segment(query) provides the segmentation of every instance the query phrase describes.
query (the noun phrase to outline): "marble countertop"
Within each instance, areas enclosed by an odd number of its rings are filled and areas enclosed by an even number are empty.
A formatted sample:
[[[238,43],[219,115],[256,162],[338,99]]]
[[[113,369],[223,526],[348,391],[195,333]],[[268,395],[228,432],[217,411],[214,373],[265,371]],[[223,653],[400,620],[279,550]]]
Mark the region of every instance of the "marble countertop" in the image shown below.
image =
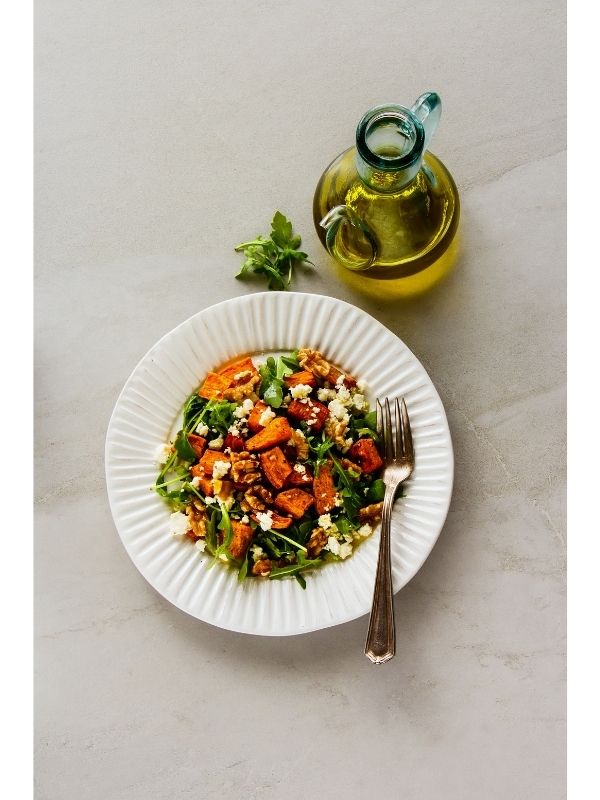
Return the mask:
[[[565,11],[561,2],[440,2],[316,3],[254,3],[40,0],[36,20],[36,798],[40,800],[103,800],[327,798],[402,797],[424,800],[557,800],[565,796],[565,96]],[[399,654],[385,667],[372,667],[362,654],[367,618],[332,629],[291,639],[256,638],[221,631],[184,616],[156,594],[132,566],[114,529],[105,492],[103,454],[106,425],[120,389],[136,362],[159,337],[203,306],[262,287],[236,281],[235,243],[264,230],[277,207],[290,216],[319,269],[299,277],[294,288],[343,298],[367,310],[402,338],[427,367],[447,409],[456,455],[455,491],[445,529],[424,567],[395,600]],[[409,103],[428,88],[440,92],[445,112],[431,148],[451,169],[462,195],[460,254],[454,271],[431,293],[408,302],[378,300],[339,281],[317,239],[311,219],[311,196],[324,165],[352,142],[356,123],[366,108],[385,102]]]

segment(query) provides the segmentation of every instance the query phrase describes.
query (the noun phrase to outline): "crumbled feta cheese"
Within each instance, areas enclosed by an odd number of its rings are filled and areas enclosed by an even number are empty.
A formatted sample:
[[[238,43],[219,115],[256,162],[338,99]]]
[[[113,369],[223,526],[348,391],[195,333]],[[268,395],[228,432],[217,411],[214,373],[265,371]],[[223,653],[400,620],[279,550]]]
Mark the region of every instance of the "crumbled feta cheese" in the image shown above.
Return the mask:
[[[333,536],[329,536],[327,543],[324,549],[328,550],[335,555],[339,555],[341,546],[337,539]]]
[[[363,410],[367,405],[366,399],[363,394],[357,393],[352,396],[352,404],[356,410]]]
[[[319,516],[318,521],[318,525],[326,531],[332,528],[334,524],[331,519],[331,517],[329,513]]]
[[[291,395],[294,399],[307,398],[312,391],[312,386],[305,384],[298,384],[291,387],[290,391]]]
[[[207,495],[204,499],[204,502],[207,504],[213,504],[217,502],[217,500],[215,497]]]
[[[200,552],[204,552],[206,548],[206,541],[203,539],[199,539],[195,542],[195,546]]]
[[[254,407],[254,402],[248,398],[243,401],[243,403],[236,408],[233,413],[234,416],[240,419],[246,417],[250,414]]]
[[[272,512],[273,511],[263,512],[257,512],[256,517],[262,530],[267,531],[271,529],[273,521]]]
[[[223,446],[224,442],[223,438],[220,434],[218,437],[208,442],[208,448],[211,449],[221,449]]]
[[[195,476],[191,481],[191,485],[195,488],[197,488],[200,486],[200,482],[201,480],[199,476]]]
[[[303,464],[296,463],[293,468],[297,473],[301,474],[305,474],[306,472],[306,468]]]
[[[213,479],[218,479],[222,478],[227,474],[231,467],[230,462],[226,461],[216,461],[213,466],[213,470],[212,475]]]
[[[157,465],[163,465],[166,463],[173,451],[173,449],[170,443],[160,443],[156,448],[154,454],[154,458]]]
[[[337,378],[336,382],[336,386],[343,386],[344,382],[345,376],[346,375],[342,374]]]
[[[239,436],[240,434],[240,423],[233,423],[228,429],[228,433],[229,433],[234,436]]]
[[[251,548],[251,553],[252,557],[255,562],[267,557],[264,551],[259,545],[255,544]]]
[[[334,502],[334,506],[336,507],[340,507],[343,505],[343,501],[339,493],[336,493],[336,496]]]
[[[180,512],[173,512],[169,518],[169,533],[174,536],[185,535],[190,528],[188,517]]]
[[[349,391],[345,386],[341,386],[337,392],[337,400],[344,405],[348,405],[351,400],[351,395]]]
[[[365,538],[371,535],[373,529],[371,525],[365,522],[356,532],[356,536],[357,535],[362,538]]]
[[[327,402],[336,398],[336,394],[335,390],[326,388],[322,388],[318,390],[317,395],[319,400],[323,402]]]
[[[328,408],[332,417],[341,421],[349,421],[349,416],[345,407],[337,398],[328,404]]]
[[[259,425],[266,427],[272,419],[276,416],[274,411],[269,407],[262,412],[259,418]]]
[[[246,515],[245,515],[240,519],[241,523],[245,524],[249,524],[250,520],[248,516]]]
[[[199,435],[203,437],[207,436],[209,432],[209,428],[208,427],[205,423],[201,422],[196,428],[196,433]]]
[[[340,547],[339,554],[340,558],[344,559],[351,555],[353,549],[351,544],[345,541]]]

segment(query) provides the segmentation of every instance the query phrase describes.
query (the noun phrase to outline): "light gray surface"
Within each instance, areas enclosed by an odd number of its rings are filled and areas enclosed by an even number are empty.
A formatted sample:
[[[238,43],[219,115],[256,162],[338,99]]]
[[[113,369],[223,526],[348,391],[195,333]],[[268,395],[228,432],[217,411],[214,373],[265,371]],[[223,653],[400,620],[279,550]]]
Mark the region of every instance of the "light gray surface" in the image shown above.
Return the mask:
[[[561,3],[519,2],[405,3],[250,3],[39,0],[36,21],[37,493],[36,796],[39,800],[262,799],[400,797],[424,800],[557,800],[564,797],[564,462],[565,352],[564,185],[564,11]],[[130,564],[112,524],[103,479],[103,445],[109,414],[130,370],[155,340],[189,315],[214,302],[255,289],[235,281],[235,243],[264,229],[276,207],[290,215],[320,270],[296,281],[296,289],[340,296],[365,308],[401,336],[427,367],[447,408],[456,452],[455,492],[446,528],[425,567],[396,599],[399,653],[387,666],[375,668],[361,655],[367,619],[299,638],[272,640],[225,633],[184,616],[158,597]],[[435,292],[410,304],[385,305],[355,293],[336,280],[311,225],[311,196],[322,168],[352,140],[356,120],[372,105],[388,101],[410,103],[425,89],[437,89],[445,103],[441,126],[431,145],[456,177],[464,204],[459,266]]]

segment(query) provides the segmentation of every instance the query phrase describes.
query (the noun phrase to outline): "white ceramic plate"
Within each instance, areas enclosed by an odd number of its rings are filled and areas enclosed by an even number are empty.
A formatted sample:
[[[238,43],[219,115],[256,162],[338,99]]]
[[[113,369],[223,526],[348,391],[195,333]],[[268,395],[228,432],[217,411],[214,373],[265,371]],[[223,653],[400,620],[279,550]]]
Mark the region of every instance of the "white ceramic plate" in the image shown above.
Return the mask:
[[[157,445],[166,440],[186,398],[199,385],[208,371],[238,355],[314,347],[368,385],[367,398],[405,396],[411,421],[416,463],[412,478],[405,485],[404,496],[396,501],[392,525],[392,558],[394,591],[398,591],[414,576],[430,552],[444,524],[450,501],[453,479],[453,451],[446,416],[439,397],[423,366],[401,340],[368,314],[347,303],[329,297],[300,293],[275,292],[254,294],[222,302],[196,314],[162,338],[142,359],[128,380],[118,400],[108,428],[106,446],[106,475],[109,499],[115,523],[128,554],[147,581],[171,603],[198,619],[229,630],[260,635],[294,635],[339,624],[366,614],[370,610],[379,539],[378,529],[347,561],[330,564],[307,576],[307,589],[303,591],[296,581],[247,580],[239,584],[235,571],[216,565],[211,569],[189,540],[167,534],[169,511],[163,500],[150,490],[158,471],[153,459]]]

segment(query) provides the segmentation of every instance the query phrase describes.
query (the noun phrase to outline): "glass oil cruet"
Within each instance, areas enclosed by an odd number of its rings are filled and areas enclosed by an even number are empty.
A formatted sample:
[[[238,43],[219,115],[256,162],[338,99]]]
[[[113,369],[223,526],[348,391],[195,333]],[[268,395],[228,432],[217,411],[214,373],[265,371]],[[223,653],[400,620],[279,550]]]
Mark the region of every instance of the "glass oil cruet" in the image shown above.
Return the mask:
[[[331,255],[346,268],[374,278],[395,279],[414,275],[440,259],[452,242],[458,226],[459,200],[457,188],[448,170],[427,148],[441,116],[441,100],[435,92],[427,92],[419,97],[410,109],[397,105],[380,105],[366,112],[357,126],[356,144],[339,155],[327,168],[319,180],[313,200],[313,216],[320,239]]]

